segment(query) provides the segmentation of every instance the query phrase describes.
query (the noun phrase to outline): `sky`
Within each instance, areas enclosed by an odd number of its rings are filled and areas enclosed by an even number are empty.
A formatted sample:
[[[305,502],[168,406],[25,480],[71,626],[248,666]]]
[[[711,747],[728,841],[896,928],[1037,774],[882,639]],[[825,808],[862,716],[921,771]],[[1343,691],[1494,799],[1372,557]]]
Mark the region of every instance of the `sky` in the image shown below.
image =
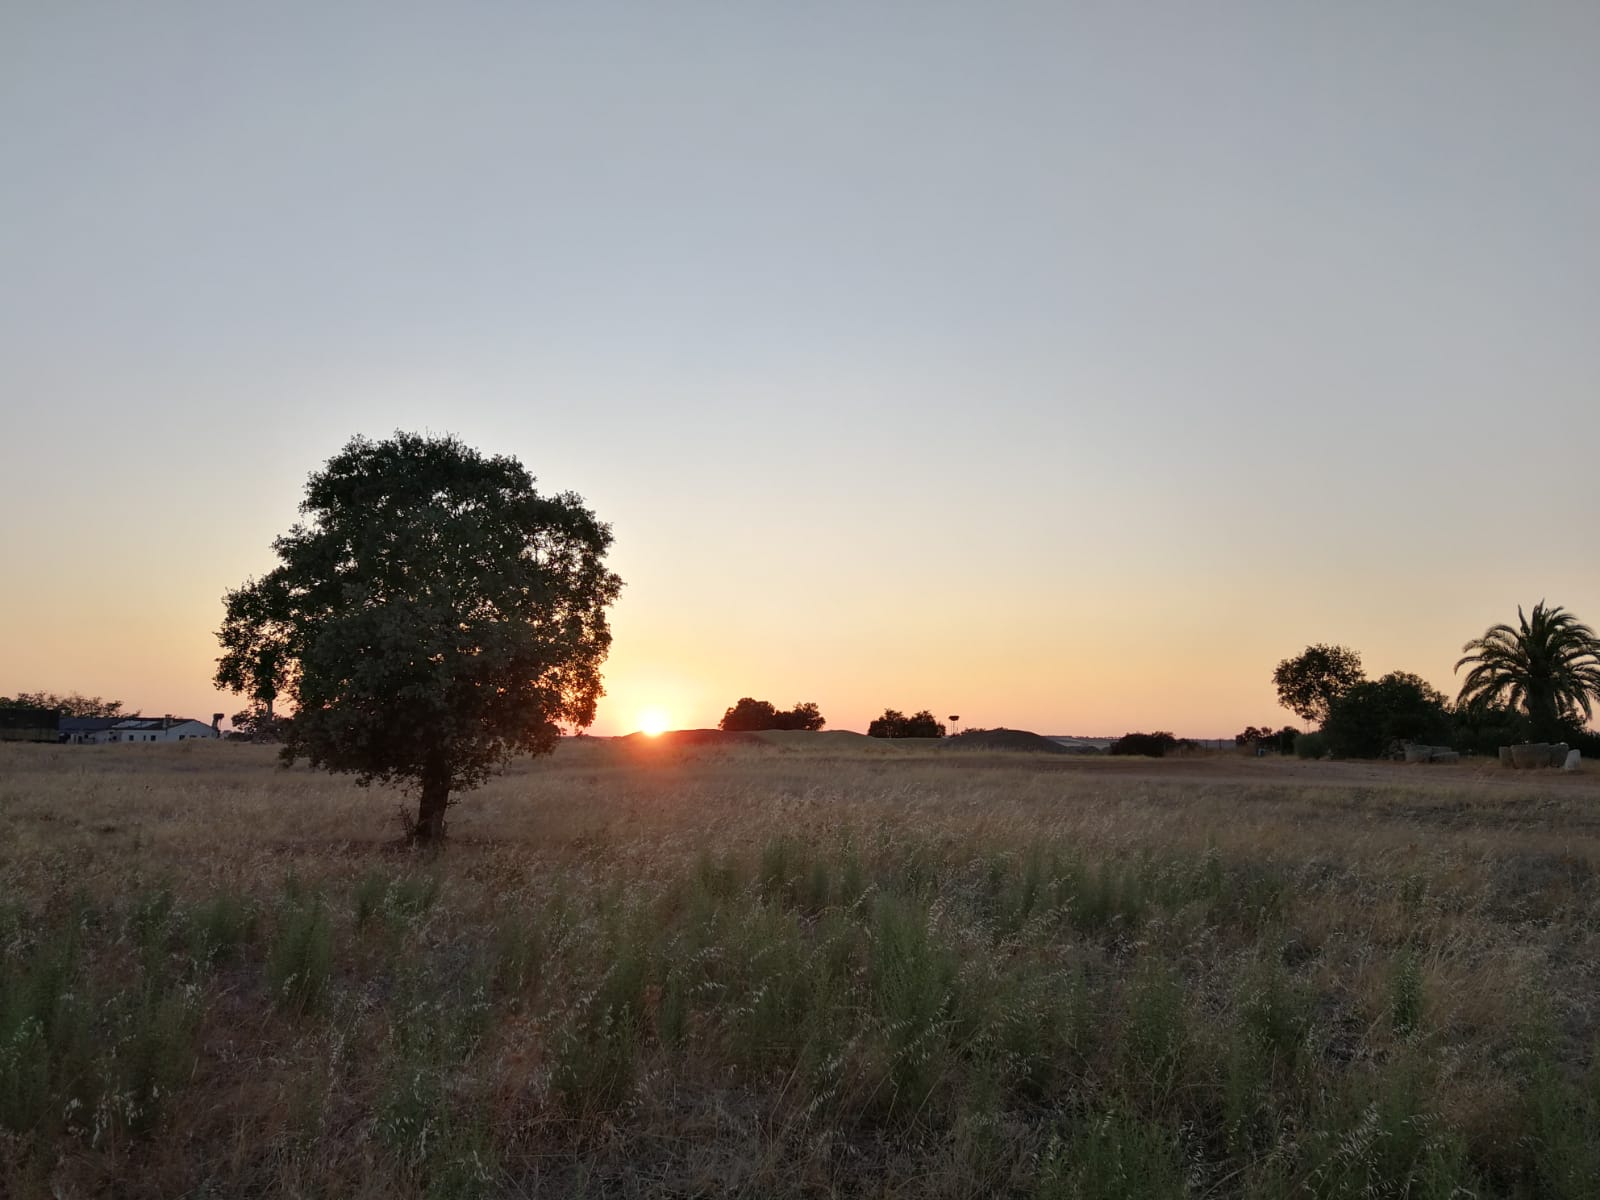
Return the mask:
[[[521,459],[549,491],[577,490],[616,533],[611,565],[625,580],[596,733],[628,733],[652,707],[680,726],[710,725],[740,696],[819,703],[831,727],[860,729],[886,707],[961,715],[963,724],[1089,735],[1158,728],[1203,738],[1285,720],[1269,678],[1275,663],[1318,641],[1357,648],[1371,674],[1410,669],[1452,694],[1461,643],[1543,598],[1600,624],[1596,454],[1600,431],[1600,6],[1592,3],[825,3],[114,4],[8,0],[0,20],[0,689],[102,693],[150,714],[232,712],[243,704],[211,686],[223,592],[272,567],[271,540],[294,522],[306,478],[354,435],[428,429]]]

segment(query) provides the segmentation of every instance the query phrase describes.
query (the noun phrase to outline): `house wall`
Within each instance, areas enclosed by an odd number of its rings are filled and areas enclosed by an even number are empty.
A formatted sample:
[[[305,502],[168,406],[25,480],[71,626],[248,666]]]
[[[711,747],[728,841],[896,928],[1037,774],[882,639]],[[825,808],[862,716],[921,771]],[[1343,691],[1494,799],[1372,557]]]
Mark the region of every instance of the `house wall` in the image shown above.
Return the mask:
[[[214,739],[217,735],[210,725],[199,721],[177,721],[167,729],[113,729],[93,735],[96,745],[110,742],[142,744],[148,745],[199,739]]]

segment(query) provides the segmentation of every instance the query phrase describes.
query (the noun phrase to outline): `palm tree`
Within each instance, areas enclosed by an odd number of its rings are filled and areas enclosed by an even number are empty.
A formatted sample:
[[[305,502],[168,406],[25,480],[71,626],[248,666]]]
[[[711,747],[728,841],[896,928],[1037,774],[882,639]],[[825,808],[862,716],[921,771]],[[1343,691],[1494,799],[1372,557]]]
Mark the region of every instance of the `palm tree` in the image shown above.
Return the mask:
[[[1580,711],[1585,721],[1592,717],[1591,697],[1600,697],[1600,640],[1592,629],[1560,606],[1547,608],[1542,600],[1527,617],[1518,607],[1519,628],[1499,623],[1463,646],[1464,655],[1455,665],[1455,670],[1473,664],[1462,684],[1458,703],[1478,707],[1501,704],[1526,711],[1534,738],[1559,737],[1563,723],[1572,721]]]

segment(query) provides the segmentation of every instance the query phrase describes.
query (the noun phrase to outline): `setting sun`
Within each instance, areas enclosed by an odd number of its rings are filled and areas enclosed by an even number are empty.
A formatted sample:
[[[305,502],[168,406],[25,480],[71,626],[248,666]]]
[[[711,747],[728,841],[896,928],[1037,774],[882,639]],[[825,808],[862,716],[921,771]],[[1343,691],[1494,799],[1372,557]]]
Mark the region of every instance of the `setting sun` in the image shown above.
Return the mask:
[[[648,736],[654,737],[666,731],[670,726],[670,720],[666,713],[657,708],[650,708],[641,712],[638,718],[638,729]]]

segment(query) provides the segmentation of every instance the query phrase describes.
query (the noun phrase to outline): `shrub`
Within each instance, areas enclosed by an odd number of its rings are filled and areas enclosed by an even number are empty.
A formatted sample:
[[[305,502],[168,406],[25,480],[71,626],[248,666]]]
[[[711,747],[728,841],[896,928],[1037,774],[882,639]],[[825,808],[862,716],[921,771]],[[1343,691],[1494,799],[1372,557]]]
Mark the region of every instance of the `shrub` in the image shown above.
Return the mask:
[[[1111,755],[1161,757],[1171,752],[1195,748],[1196,743],[1189,739],[1180,739],[1166,730],[1148,734],[1140,732],[1127,733],[1112,743],[1108,750]]]
[[[1293,741],[1294,754],[1300,759],[1321,759],[1327,757],[1329,752],[1329,744],[1326,735],[1320,732],[1312,732],[1298,735]]]

